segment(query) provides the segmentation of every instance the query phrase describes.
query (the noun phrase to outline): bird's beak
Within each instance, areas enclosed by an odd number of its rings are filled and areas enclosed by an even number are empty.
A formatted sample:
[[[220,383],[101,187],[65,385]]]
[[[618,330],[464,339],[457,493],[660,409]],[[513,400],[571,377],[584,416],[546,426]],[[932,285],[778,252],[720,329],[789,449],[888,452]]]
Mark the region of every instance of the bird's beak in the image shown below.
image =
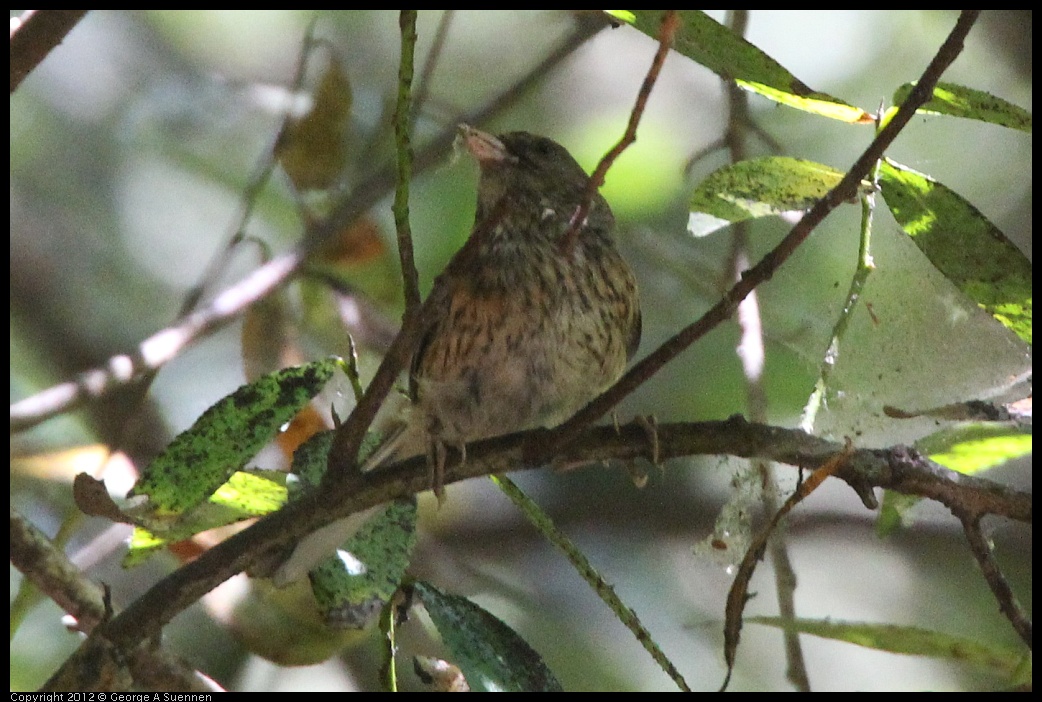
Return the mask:
[[[482,167],[489,165],[513,160],[502,141],[490,133],[484,132],[462,123],[459,127],[459,139],[462,144],[478,162]]]

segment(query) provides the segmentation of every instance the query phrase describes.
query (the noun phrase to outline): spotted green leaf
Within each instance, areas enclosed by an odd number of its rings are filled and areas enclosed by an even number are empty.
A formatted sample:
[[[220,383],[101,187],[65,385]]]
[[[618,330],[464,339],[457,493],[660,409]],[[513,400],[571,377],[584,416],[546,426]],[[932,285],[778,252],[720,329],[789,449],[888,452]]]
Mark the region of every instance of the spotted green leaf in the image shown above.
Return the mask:
[[[148,503],[138,514],[152,518],[150,527],[154,530],[174,525],[180,516],[202,504],[250,460],[327,383],[342,360],[328,359],[272,373],[241,387],[206,410],[190,428],[176,437],[171,443],[145,470],[128,496],[147,495]]]
[[[453,657],[452,662],[460,667],[472,691],[562,691],[562,687],[539,655],[509,627],[490,613],[463,597],[445,593],[427,582],[416,582],[415,590]]]
[[[880,168],[880,184],[882,195],[898,223],[936,268],[983,309],[1029,344],[1032,338],[1032,266],[1030,261],[979,211],[959,195],[927,176],[886,158]]]
[[[378,513],[367,520],[361,529],[328,559],[309,572],[311,587],[325,622],[332,628],[345,629],[361,629],[371,623],[397,590],[405,574],[416,539],[416,504],[414,499],[402,499],[388,504]]]
[[[837,185],[844,174],[820,163],[786,157],[765,157],[743,161],[717,170],[701,182],[692,196],[689,229],[695,236],[703,236],[734,222],[808,209]]]
[[[334,549],[317,555],[323,559],[307,572],[312,590],[326,625],[338,629],[363,629],[375,618],[397,590],[405,574],[416,539],[416,501],[412,498],[391,502],[365,520],[356,533]],[[325,471],[334,431],[317,434],[298,448],[294,455],[289,491],[290,499],[296,499],[319,485]],[[363,458],[380,438],[370,434],[360,450]]]

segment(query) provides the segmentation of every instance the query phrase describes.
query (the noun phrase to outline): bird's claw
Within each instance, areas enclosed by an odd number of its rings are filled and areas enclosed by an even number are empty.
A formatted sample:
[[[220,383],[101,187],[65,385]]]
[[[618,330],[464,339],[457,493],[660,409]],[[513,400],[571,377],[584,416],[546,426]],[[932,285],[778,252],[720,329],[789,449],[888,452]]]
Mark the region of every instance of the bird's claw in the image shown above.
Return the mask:
[[[660,464],[660,446],[657,428],[657,418],[653,415],[642,415],[635,417],[634,421],[645,433],[650,445],[651,453],[651,462],[657,466]]]
[[[428,465],[431,471],[430,482],[431,488],[439,503],[439,508],[445,501],[445,472],[448,453],[448,446],[443,442],[433,439],[428,448]],[[466,444],[461,442],[455,446],[461,454],[460,464],[466,462]]]

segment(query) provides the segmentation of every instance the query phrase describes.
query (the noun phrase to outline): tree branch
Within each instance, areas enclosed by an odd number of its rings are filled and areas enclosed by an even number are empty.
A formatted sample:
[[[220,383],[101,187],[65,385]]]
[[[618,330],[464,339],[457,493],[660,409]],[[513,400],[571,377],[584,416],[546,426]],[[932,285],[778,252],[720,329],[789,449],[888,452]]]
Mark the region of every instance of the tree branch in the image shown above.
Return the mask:
[[[398,98],[394,118],[396,145],[397,179],[393,209],[397,233],[398,247],[404,287],[407,314],[417,309],[421,302],[417,272],[413,252],[412,234],[409,219],[409,187],[412,175],[413,151],[411,141],[412,107],[411,92],[413,77],[414,51],[417,38],[416,27],[417,11],[401,10],[399,19],[401,38],[401,55],[398,79]]]
[[[625,149],[635,142],[637,129],[648,99],[671,47],[680,21],[676,10],[667,10],[663,17],[660,30],[659,45],[650,67],[642,84],[623,135],[613,148],[604,155],[591,175],[582,200],[571,218],[569,228],[564,237],[565,250],[571,250],[588,214],[594,195],[604,183],[607,172]]]
[[[76,629],[88,635],[107,616],[104,590],[85,576],[48,537],[11,507],[10,528],[10,545],[11,561],[24,577],[76,620]],[[130,672],[134,679],[147,688],[174,691],[212,692],[216,688],[175,656],[162,648],[145,646],[138,648],[128,661]]]
[[[430,476],[425,457],[419,456],[368,474],[350,474],[328,491],[317,490],[227,539],[160,581],[95,633],[124,651],[157,634],[169,620],[223,581],[288,548],[312,531],[369,507],[430,489]],[[953,511],[962,510],[978,514],[992,514],[1031,524],[1032,496],[983,479],[956,474],[901,446],[888,449],[853,449],[835,476],[850,484],[868,505],[873,507],[872,488],[884,488],[937,500]],[[662,425],[657,428],[659,456],[663,459],[695,455],[730,455],[745,458],[760,458],[811,469],[823,466],[845,446],[795,430],[750,423],[737,416],[726,421]],[[469,444],[466,464],[451,456],[445,469],[445,484],[513,470],[541,468],[524,460],[534,444],[543,442],[545,431],[535,430]],[[589,429],[562,451],[556,462],[569,465],[615,459],[650,458],[652,451],[644,428],[635,423],[620,428],[602,427]]]
[[[25,12],[11,23],[10,38],[10,93],[14,92],[28,75],[58,45],[89,10],[30,10]]]
[[[1030,650],[1032,647],[1032,623],[1017,599],[995,560],[991,545],[981,532],[980,516],[970,512],[959,511],[955,513],[962,522],[966,538],[986,580],[997,600],[1002,611]]]
[[[833,190],[815,204],[776,247],[742,275],[741,279],[708,311],[698,320],[679,332],[631,368],[620,380],[571,418],[548,434],[545,441],[529,459],[536,462],[547,460],[584,428],[601,417],[689,346],[731,316],[739,303],[755,288],[772,277],[774,273],[836,207],[856,197],[861,182],[920,107],[930,99],[934,88],[945,70],[961,52],[964,39],[979,14],[979,10],[966,10],[961,13],[956,25],[891,121],[882,129]]]

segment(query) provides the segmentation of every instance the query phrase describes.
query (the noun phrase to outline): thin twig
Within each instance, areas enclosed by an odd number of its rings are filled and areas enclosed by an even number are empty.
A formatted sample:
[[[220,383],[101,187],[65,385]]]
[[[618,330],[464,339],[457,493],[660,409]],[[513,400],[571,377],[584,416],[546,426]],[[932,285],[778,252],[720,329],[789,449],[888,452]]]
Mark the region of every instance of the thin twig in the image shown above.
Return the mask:
[[[875,209],[875,190],[878,186],[879,161],[872,169],[873,190],[861,196],[862,213],[857,264],[849,286],[848,291],[839,315],[832,329],[820,366],[815,386],[805,405],[799,426],[808,433],[812,432],[817,413],[824,404],[825,393],[838,359],[840,346],[858,305],[862,291],[874,267],[870,249],[873,217]],[[879,124],[882,114],[882,109],[877,115],[877,125]]]
[[[721,687],[721,692],[726,689],[733,671],[742,622],[742,614],[746,604],[750,598],[749,585],[758,562],[762,559],[771,537],[786,515],[815,490],[827,478],[841,469],[852,453],[852,445],[848,442],[844,450],[834,456],[800,485],[773,516],[766,528],[757,536],[747,551],[739,568],[728,594],[726,609],[725,636],[725,659],[727,666],[727,673]]]
[[[443,50],[455,14],[455,10],[443,10],[430,48],[425,59],[413,98],[413,106],[410,117],[410,131],[414,130],[416,122],[430,91],[433,75]]]
[[[648,99],[671,47],[680,21],[676,10],[668,10],[663,18],[660,32],[658,48],[640,89],[623,136],[615,146],[604,155],[591,175],[582,200],[570,220],[569,229],[564,238],[564,248],[567,252],[574,247],[575,240],[586,219],[595,194],[603,184],[608,170],[625,149],[636,141],[636,132]]]
[[[991,546],[981,531],[980,517],[966,511],[955,511],[956,516],[961,520],[966,538],[985,579],[999,604],[1000,609],[1030,650],[1032,647],[1032,622],[1014,594],[1012,589],[997,563]]]
[[[251,305],[284,284],[291,275],[297,271],[304,260],[305,251],[299,248],[276,257],[218,295],[210,303],[144,340],[131,352],[111,357],[104,365],[79,374],[76,379],[61,383],[10,405],[10,432],[14,433],[30,428],[53,417],[76,408],[85,401],[99,398],[138,379],[142,373],[157,369],[177,356],[185,347],[235,318]]]
[[[763,373],[766,355],[762,320],[756,290],[739,304],[736,319],[742,334],[737,353],[741,361],[746,385],[749,416],[755,422],[767,421],[767,400],[763,382]],[[795,591],[797,581],[786,543],[785,519],[780,519],[768,544],[774,573],[779,614],[787,622],[796,618]],[[724,137],[731,163],[745,161],[747,132],[754,126],[748,110],[748,93],[731,80],[725,80],[728,108],[728,127]],[[811,692],[799,633],[791,628],[783,628],[783,635],[788,679],[799,692]],[[754,460],[749,467],[755,471],[761,486],[760,501],[764,514],[773,515],[780,512],[778,480],[773,466],[768,461]],[[731,227],[731,262],[732,282],[739,279],[749,264],[748,223],[743,221]],[[748,10],[734,10],[727,13],[727,27],[738,36],[744,36],[748,20]]]
[[[397,180],[393,209],[403,281],[407,316],[415,313],[421,304],[417,270],[415,264],[411,229],[409,219],[409,189],[412,172],[413,155],[410,132],[412,109],[411,90],[413,78],[414,51],[417,37],[416,28],[417,10],[401,10],[399,19],[401,42],[397,105],[394,116],[397,163]]]

